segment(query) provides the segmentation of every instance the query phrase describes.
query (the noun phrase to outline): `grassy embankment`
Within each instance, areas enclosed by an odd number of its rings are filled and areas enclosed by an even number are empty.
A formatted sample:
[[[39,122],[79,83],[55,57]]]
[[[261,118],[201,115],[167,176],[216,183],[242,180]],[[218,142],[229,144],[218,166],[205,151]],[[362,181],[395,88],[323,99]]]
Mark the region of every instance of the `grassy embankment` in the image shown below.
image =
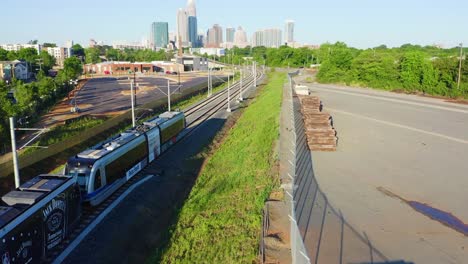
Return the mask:
[[[54,128],[43,136],[39,138],[39,140],[30,146],[49,146],[79,134],[88,129],[101,124],[106,120],[101,119],[89,117],[85,117],[69,124],[66,124],[54,127]],[[21,152],[21,155],[26,154],[32,152],[37,149],[33,148],[28,148],[23,152]]]
[[[272,168],[274,162],[273,147],[278,137],[279,129],[279,115],[282,96],[282,88],[285,81],[285,73],[271,73],[269,77],[269,82],[261,91],[259,95],[245,111],[234,126],[228,133],[224,141],[205,165],[187,201],[179,213],[179,217],[171,232],[172,236],[166,248],[157,250],[149,262],[174,263],[255,263],[258,253],[259,236],[261,228],[262,208],[276,182],[276,174]]]

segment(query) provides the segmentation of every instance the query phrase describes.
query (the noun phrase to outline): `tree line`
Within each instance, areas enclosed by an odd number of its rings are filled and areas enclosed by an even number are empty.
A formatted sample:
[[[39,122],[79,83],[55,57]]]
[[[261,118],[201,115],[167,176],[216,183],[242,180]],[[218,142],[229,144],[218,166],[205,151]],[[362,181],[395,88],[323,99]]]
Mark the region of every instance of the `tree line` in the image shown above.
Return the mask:
[[[25,82],[13,78],[9,84],[0,79],[0,143],[0,152],[6,150],[9,141],[9,117],[15,117],[19,122],[19,126],[23,125],[26,126],[38,120],[40,116],[68,94],[73,88],[73,84],[69,81],[75,79],[82,73],[82,64],[79,58],[75,56],[65,59],[63,69],[59,70],[55,77],[48,76],[49,71],[55,64],[55,58],[47,53],[47,51],[42,51],[38,54],[36,49],[32,48],[25,48],[18,51],[7,51],[0,48],[0,61],[7,61],[22,60],[27,61],[30,66],[30,70],[34,75],[33,80],[28,80]]]
[[[0,48],[0,61],[9,61],[20,60],[27,61],[30,66],[30,70],[34,75],[33,79],[26,82],[14,79],[8,84],[4,81],[0,79],[0,143],[0,152],[6,149],[9,141],[9,117],[13,116],[20,120],[23,125],[28,125],[24,122],[29,122],[29,126],[40,118],[40,116],[68,94],[72,90],[74,85],[71,81],[77,79],[82,73],[84,63],[97,63],[103,61],[146,61],[169,60],[174,56],[173,52],[145,50],[133,50],[129,49],[121,50],[114,49],[110,46],[98,46],[87,48],[83,48],[79,43],[72,46],[73,56],[64,60],[63,68],[59,70],[55,77],[48,76],[49,70],[53,68],[56,63],[55,57],[50,55],[44,50],[38,54],[37,50],[33,48],[20,49],[19,51],[7,51]],[[53,43],[44,43],[44,47],[52,47],[57,46]]]
[[[275,48],[256,47],[236,48],[226,50],[226,56],[222,57],[203,55],[224,62],[236,64],[245,63],[245,57],[250,57],[258,63],[273,67],[287,67],[296,68],[316,65],[318,69],[317,80],[322,83],[338,83],[355,86],[369,87],[390,90],[399,90],[412,93],[416,92],[453,97],[468,97],[468,62],[463,58],[461,64],[460,85],[458,89],[458,81],[460,57],[460,49],[456,47],[448,49],[444,49],[432,46],[424,46],[405,44],[400,47],[390,48],[384,45],[367,49],[359,49],[348,47],[343,41],[332,44],[328,43],[321,45],[319,49],[300,48],[296,49],[286,46]],[[462,52],[466,55],[466,47]]]
[[[416,92],[434,95],[439,95],[453,97],[468,97],[468,64],[465,59],[461,58],[460,88],[458,84],[460,57],[460,48],[444,49],[429,46],[425,47],[407,44],[397,48],[389,48],[382,46],[371,49],[362,50],[348,47],[345,43],[338,42],[334,44],[323,44],[318,51],[318,57],[322,58],[320,68],[317,75],[318,81],[325,83],[342,83],[353,86],[362,86],[390,90],[400,90],[412,93]]]

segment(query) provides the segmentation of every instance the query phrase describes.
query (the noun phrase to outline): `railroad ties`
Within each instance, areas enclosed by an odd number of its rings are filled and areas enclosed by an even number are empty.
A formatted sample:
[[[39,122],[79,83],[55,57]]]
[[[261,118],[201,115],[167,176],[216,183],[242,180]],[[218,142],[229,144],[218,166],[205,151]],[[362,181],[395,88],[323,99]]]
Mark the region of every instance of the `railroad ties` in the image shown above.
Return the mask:
[[[329,113],[322,112],[323,105],[318,96],[298,96],[301,103],[301,110],[303,117],[309,149],[313,151],[336,151],[337,143],[336,131],[333,127],[333,119]]]

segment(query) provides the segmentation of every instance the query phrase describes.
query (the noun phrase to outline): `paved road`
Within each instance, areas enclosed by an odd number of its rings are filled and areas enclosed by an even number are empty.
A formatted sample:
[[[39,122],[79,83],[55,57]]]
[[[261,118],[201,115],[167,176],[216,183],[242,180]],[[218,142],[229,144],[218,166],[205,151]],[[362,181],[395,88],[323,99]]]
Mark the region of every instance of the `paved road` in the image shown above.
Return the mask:
[[[407,202],[419,202],[452,214],[461,221],[462,231],[468,229],[468,106],[445,102],[444,100],[363,89],[347,88],[329,85],[308,84],[311,91],[320,97],[324,105],[324,110],[332,114],[339,139],[338,151],[333,153],[313,152],[315,174],[319,183],[333,205],[342,210],[347,220],[361,230],[365,230],[375,246],[391,259],[402,259],[419,263],[468,263],[468,235],[444,225],[413,209]]]
[[[79,108],[86,114],[93,114],[114,113],[127,110],[131,108],[130,93],[130,81],[126,77],[90,79],[77,95],[76,102]],[[167,91],[167,79],[162,77],[161,78],[149,77],[136,77],[136,83],[138,83],[137,100],[137,105],[142,105],[157,99],[167,97],[159,90],[155,88],[158,87],[165,92]],[[191,87],[206,82],[206,77],[196,77],[181,81],[182,86],[182,90],[186,87]],[[171,81],[171,92],[178,88],[178,84]]]

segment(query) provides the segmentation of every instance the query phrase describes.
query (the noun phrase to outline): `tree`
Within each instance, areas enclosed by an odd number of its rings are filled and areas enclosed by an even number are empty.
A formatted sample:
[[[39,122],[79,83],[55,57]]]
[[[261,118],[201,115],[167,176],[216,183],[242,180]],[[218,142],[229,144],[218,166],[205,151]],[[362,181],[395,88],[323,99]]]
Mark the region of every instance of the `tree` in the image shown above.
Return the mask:
[[[420,89],[421,87],[423,76],[423,72],[424,54],[418,51],[410,51],[403,56],[401,61],[400,68],[400,78],[402,82],[404,88],[411,91]]]
[[[338,42],[332,45],[325,45],[320,48],[321,52],[321,62],[322,62],[320,70],[317,76],[318,79],[325,82],[342,82],[346,81],[346,76],[349,76],[348,72],[351,68],[352,62],[356,52],[352,49],[347,47],[345,43],[341,42]]]
[[[73,55],[79,57],[83,57],[85,56],[85,52],[83,47],[79,44],[74,44],[72,47]]]
[[[119,50],[118,50],[111,48],[106,51],[106,55],[105,55],[108,61],[109,60],[116,61],[120,60],[120,56],[121,57],[119,53]]]
[[[0,49],[0,61],[4,61],[8,60],[8,51],[1,48]]]
[[[18,53],[15,51],[8,51],[7,58],[8,60],[13,61],[18,59]]]
[[[397,66],[394,62],[395,60],[392,56],[378,53],[375,56],[373,50],[367,50],[362,52],[353,60],[351,69],[348,75],[350,82],[360,85],[386,89],[395,88],[399,86],[398,78],[399,74]]]
[[[100,49],[95,47],[91,47],[93,48],[89,48],[85,49],[86,64],[87,63],[92,63],[92,64],[100,62]]]
[[[32,64],[32,63],[36,63],[36,59],[38,58],[38,54],[36,49],[34,48],[24,48],[19,50],[17,55],[18,59],[27,61],[28,62]]]
[[[43,46],[45,48],[52,47],[53,48],[58,46],[54,43],[43,43],[42,47]]]
[[[62,75],[64,79],[63,81],[67,81],[71,79],[75,79],[80,75],[81,75],[83,69],[82,66],[81,61],[76,57],[72,57],[65,59],[64,63],[64,67],[62,71],[61,71],[63,75]]]
[[[49,52],[42,50],[39,56],[40,60],[41,58],[42,68],[43,72],[48,72],[48,70],[52,69],[56,62],[55,58],[48,53]]]

